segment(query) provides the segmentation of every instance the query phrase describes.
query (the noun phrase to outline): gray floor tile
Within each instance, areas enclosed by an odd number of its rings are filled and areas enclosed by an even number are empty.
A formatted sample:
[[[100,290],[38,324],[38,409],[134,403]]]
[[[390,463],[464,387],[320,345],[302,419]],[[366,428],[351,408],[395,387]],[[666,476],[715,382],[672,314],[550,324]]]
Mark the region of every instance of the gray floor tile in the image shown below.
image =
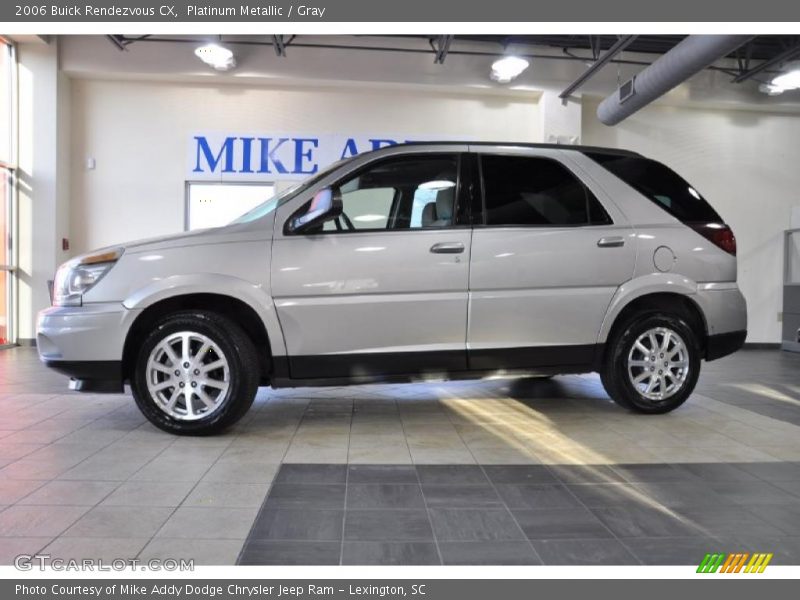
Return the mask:
[[[668,509],[633,507],[605,507],[590,509],[616,536],[622,538],[651,537],[688,537],[702,535],[702,529],[696,525],[685,521],[678,512]]]
[[[0,513],[0,537],[56,537],[78,520],[88,511],[90,507],[72,506],[61,506],[55,511],[53,507],[45,506],[27,506],[17,505],[8,507]]]
[[[581,508],[572,509],[514,510],[512,514],[527,537],[532,540],[539,539],[598,539],[614,537],[608,528],[588,510]]]
[[[720,551],[720,541],[713,538],[645,538],[625,540],[625,544],[628,548],[644,565],[673,565],[698,566],[703,559],[706,553]]]
[[[467,484],[486,484],[488,481],[481,467],[476,465],[417,465],[417,470],[420,481],[424,484],[440,484],[444,485]]]
[[[440,559],[436,544],[429,542],[355,542],[349,541],[343,543],[341,564],[348,565],[436,565],[440,564]]]
[[[541,540],[531,542],[534,548],[545,565],[636,565],[641,563],[618,541],[611,539],[604,540]]]
[[[708,485],[720,496],[724,497],[729,502],[746,506],[771,504],[782,505],[798,505],[798,497],[765,481],[756,481],[754,482],[712,482]]]
[[[195,565],[201,565],[224,566],[235,565],[243,544],[241,540],[178,539],[161,538],[153,538],[139,554],[140,560],[161,559],[193,560]]]
[[[172,507],[180,505],[195,484],[191,482],[171,482],[129,481],[121,485],[101,503],[106,506],[125,506],[132,507],[151,506]]]
[[[270,508],[297,508],[320,509],[343,509],[345,504],[345,486],[336,484],[274,484],[271,489],[265,505]]]
[[[158,531],[155,537],[198,539],[245,539],[250,531],[258,510],[251,508],[236,508],[220,507],[210,508],[188,507],[178,507]]]
[[[740,468],[765,481],[796,481],[800,480],[800,463],[796,462],[776,462],[774,463],[744,463],[740,465]]]
[[[800,506],[796,505],[791,506],[787,505],[752,505],[747,507],[759,518],[782,531],[785,536],[800,536]],[[4,513],[0,513],[1,520]]]
[[[249,533],[250,539],[289,540],[317,540],[330,541],[341,540],[343,533],[344,510],[275,509],[265,509],[260,512]]]
[[[430,517],[438,541],[475,541],[508,540],[524,540],[525,536],[508,511],[503,509],[429,509]]]
[[[479,542],[441,542],[439,546],[442,557],[443,563],[447,565],[537,565],[542,563],[528,542],[502,541],[481,541]]]
[[[0,478],[0,505],[7,505],[15,503],[24,498],[44,484],[44,481],[27,480],[7,479]]]
[[[48,554],[55,559],[69,560],[100,559],[107,562],[122,558],[136,557],[149,540],[145,538],[98,538],[66,537],[62,536],[56,539],[43,550],[43,554]]]
[[[275,483],[288,484],[345,484],[347,473],[347,466],[340,464],[283,464],[275,477]]]
[[[340,563],[341,542],[307,542],[252,540],[247,542],[239,558],[238,564],[245,565],[335,565]]]
[[[709,486],[700,481],[694,482],[673,481],[669,482],[641,482],[634,485],[647,498],[648,504],[656,506],[674,507],[695,506],[718,506],[735,504],[735,500],[729,494],[718,494]],[[717,485],[747,485],[740,482],[732,483],[725,483]]]
[[[618,472],[625,480],[632,482],[664,482],[681,481],[696,482],[697,478],[694,474],[674,468],[671,464],[644,464],[636,464],[618,465],[614,466],[614,470]]]
[[[345,517],[344,539],[348,541],[433,541],[433,534],[428,514],[425,510],[347,510]]]
[[[577,497],[580,503],[588,507],[601,507],[638,506],[645,508],[653,506],[651,500],[641,489],[630,483],[611,483],[607,484],[583,484],[567,485],[568,490]]]
[[[0,565],[13,565],[16,557],[22,554],[33,555],[40,552],[51,542],[52,537],[0,537]]]
[[[742,464],[708,463],[683,463],[671,465],[680,471],[693,475],[702,481],[708,482],[717,481],[752,481],[757,479],[754,475],[747,471]]]
[[[268,492],[269,486],[265,484],[230,483],[202,481],[197,484],[183,503],[184,506],[213,507],[217,506],[241,508],[260,507]]]
[[[503,503],[492,485],[452,485],[426,484],[422,487],[425,498],[425,502],[429,508],[477,508],[502,507]]]
[[[624,482],[625,480],[622,474],[616,471],[611,467],[607,465],[548,465],[548,467],[557,479],[564,483],[575,484],[604,484]]]
[[[557,479],[553,473],[548,467],[541,465],[484,465],[483,469],[488,478],[495,484],[512,483],[534,484],[547,483],[556,483]]]
[[[579,507],[580,503],[568,490],[563,484],[498,484],[496,487],[499,494],[508,507],[512,509],[537,509],[560,508]]]
[[[69,537],[82,537],[123,538],[152,537],[172,513],[173,509],[162,507],[139,507],[133,512],[130,507],[106,506],[96,506],[88,512],[63,534]]]
[[[702,535],[713,537],[736,535],[757,535],[778,537],[786,534],[779,528],[771,525],[759,517],[749,508],[741,506],[706,506],[696,507],[685,507],[675,510],[690,523],[699,527]]]
[[[55,480],[46,484],[18,502],[23,505],[60,505],[93,506],[100,502],[116,488],[118,483],[114,482],[68,481]]]
[[[346,503],[346,509],[384,508],[393,509],[425,509],[425,501],[419,484],[383,484],[348,484],[347,488]]]
[[[418,483],[417,473],[415,467],[411,465],[354,465],[350,464],[348,468],[348,484],[371,483],[393,483],[397,484],[406,483]]]

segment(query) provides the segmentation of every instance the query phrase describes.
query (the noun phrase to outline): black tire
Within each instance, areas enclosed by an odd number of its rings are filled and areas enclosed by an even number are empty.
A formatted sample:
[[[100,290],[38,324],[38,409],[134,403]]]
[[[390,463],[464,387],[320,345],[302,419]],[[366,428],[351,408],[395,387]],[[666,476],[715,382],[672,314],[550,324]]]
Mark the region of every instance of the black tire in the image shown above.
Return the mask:
[[[669,412],[682,405],[694,390],[700,371],[701,348],[697,336],[686,319],[679,315],[662,312],[648,312],[633,316],[617,329],[607,344],[603,363],[600,374],[604,388],[612,399],[621,406],[634,411],[647,414],[661,414]],[[632,348],[638,338],[650,329],[665,328],[677,334],[683,340],[686,351],[689,371],[678,390],[663,400],[650,399],[634,385],[629,376],[628,367],[628,358]],[[643,370],[634,373],[640,374]]]
[[[136,356],[136,361],[131,380],[131,386],[134,398],[140,410],[151,423],[163,430],[177,435],[207,435],[216,434],[241,419],[253,403],[260,379],[260,366],[258,354],[251,340],[234,321],[212,312],[192,310],[173,313],[158,321],[152,331],[143,341]],[[169,336],[182,331],[194,332],[205,336],[217,345],[228,365],[229,379],[227,392],[218,407],[207,416],[189,420],[176,418],[163,410],[148,389],[147,368],[149,358],[154,349]],[[196,403],[191,399],[193,408]]]

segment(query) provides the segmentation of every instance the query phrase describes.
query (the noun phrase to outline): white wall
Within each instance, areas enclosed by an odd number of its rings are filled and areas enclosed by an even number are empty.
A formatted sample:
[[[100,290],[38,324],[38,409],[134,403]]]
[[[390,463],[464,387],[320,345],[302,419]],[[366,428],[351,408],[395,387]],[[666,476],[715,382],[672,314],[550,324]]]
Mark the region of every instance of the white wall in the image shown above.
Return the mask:
[[[792,208],[800,204],[800,116],[739,110],[702,110],[651,105],[612,128],[599,123],[595,114],[597,102],[584,97],[583,142],[587,144],[618,147],[634,150],[661,161],[672,167],[701,191],[733,229],[737,239],[740,286],[748,302],[749,342],[779,342],[781,328],[777,315],[782,309],[783,230],[790,228]]]
[[[77,79],[72,80],[72,128],[71,235],[73,252],[183,230],[187,146],[191,135],[200,132],[293,132],[434,135],[529,142],[541,141],[536,93],[527,98],[470,93],[450,94],[398,89],[274,88],[250,86]],[[96,158],[96,170],[86,170],[86,157]]]

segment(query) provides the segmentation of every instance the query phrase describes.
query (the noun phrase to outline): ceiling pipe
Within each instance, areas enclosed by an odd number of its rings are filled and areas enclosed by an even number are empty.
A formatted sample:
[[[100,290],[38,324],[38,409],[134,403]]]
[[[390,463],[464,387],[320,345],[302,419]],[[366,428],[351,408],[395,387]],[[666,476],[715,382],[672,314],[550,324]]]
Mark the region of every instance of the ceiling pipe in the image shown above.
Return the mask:
[[[559,94],[559,98],[566,100],[574,91],[578,89],[616,56],[637,39],[638,35],[630,35],[621,37],[601,56],[594,61],[581,75]]]
[[[708,67],[717,60],[726,56],[754,37],[741,35],[690,35],[602,101],[597,110],[598,119],[607,126],[615,125],[663,95],[692,76]]]

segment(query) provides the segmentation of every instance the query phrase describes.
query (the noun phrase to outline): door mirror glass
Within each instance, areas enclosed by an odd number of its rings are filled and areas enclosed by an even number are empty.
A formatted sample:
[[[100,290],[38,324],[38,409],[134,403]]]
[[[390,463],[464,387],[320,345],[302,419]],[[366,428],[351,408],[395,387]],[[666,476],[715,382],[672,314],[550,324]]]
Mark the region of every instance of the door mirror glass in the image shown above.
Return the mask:
[[[337,188],[324,188],[316,193],[311,201],[304,208],[299,214],[290,219],[287,228],[288,233],[299,233],[310,230],[323,224],[328,221],[333,220],[342,215],[342,203],[341,194]]]

